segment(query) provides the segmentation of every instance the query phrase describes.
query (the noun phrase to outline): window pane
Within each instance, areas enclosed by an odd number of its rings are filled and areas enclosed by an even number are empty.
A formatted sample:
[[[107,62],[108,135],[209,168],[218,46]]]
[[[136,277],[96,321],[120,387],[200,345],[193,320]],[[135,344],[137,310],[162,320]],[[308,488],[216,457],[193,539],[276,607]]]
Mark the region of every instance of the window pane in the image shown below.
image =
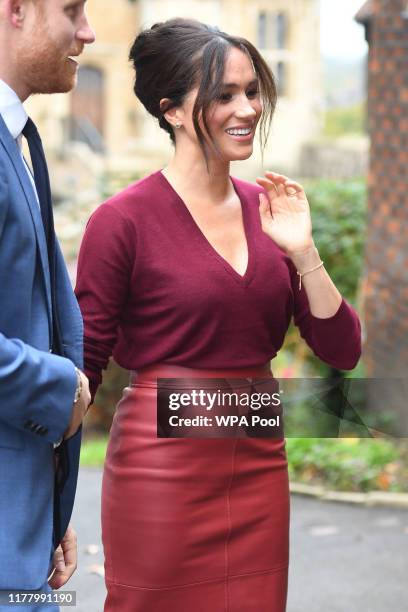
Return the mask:
[[[287,68],[285,64],[285,63],[281,61],[277,63],[276,74],[277,85],[278,95],[286,95]]]
[[[267,17],[265,12],[261,12],[258,16],[258,47],[262,49],[266,48],[266,27]]]
[[[283,13],[278,13],[276,20],[276,34],[277,32],[276,38],[277,48],[282,49],[286,48],[287,42],[287,24],[286,15]]]

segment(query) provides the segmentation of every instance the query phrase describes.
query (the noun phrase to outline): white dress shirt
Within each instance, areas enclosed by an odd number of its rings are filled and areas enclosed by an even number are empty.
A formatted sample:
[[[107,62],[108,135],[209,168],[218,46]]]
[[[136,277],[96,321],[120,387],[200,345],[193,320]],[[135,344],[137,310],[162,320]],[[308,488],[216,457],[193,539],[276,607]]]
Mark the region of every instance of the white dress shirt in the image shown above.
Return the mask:
[[[38,196],[32,174],[23,156],[21,142],[22,131],[27,121],[28,117],[21,101],[13,89],[2,80],[0,78],[0,113],[13,139],[17,142],[24,165],[34,189],[38,205],[39,203]]]

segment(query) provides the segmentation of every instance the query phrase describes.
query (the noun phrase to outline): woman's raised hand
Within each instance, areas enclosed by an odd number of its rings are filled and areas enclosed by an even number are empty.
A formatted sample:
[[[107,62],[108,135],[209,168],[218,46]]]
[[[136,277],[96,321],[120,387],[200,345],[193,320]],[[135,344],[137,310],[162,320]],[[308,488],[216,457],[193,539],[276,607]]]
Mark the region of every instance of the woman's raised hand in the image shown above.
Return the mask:
[[[283,175],[271,172],[265,172],[265,178],[256,178],[257,183],[267,191],[267,195],[260,193],[260,214],[263,231],[288,254],[302,253],[314,246],[312,235],[312,227],[309,203],[302,186]]]

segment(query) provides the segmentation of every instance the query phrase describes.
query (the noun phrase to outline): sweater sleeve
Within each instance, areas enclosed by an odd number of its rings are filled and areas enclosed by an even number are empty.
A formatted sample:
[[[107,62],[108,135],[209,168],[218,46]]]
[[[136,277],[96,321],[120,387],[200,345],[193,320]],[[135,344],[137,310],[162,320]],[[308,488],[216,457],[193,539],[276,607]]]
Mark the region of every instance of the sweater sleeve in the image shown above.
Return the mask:
[[[318,318],[311,313],[307,296],[303,287],[299,291],[298,278],[295,267],[292,262],[288,260],[291,277],[292,290],[294,298],[294,323],[299,329],[301,335],[313,351],[316,356],[332,367],[343,370],[352,370],[357,364],[361,355],[361,328],[359,319],[357,314],[347,301],[343,298],[338,310],[333,316],[326,318]]]
[[[128,222],[117,209],[106,203],[94,212],[88,223],[81,246],[79,255],[77,280],[75,292],[80,306],[84,322],[84,370],[90,381],[92,400],[102,379],[102,370],[106,369],[117,339],[118,328],[128,293],[134,258],[134,246],[136,237],[132,235]]]

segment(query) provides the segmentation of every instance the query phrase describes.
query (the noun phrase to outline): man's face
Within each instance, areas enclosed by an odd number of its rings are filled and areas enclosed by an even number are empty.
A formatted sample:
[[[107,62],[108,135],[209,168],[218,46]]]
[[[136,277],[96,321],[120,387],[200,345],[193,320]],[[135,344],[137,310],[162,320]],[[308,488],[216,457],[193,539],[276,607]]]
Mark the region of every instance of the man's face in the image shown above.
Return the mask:
[[[85,14],[85,0],[28,0],[24,31],[18,50],[18,61],[21,68],[21,77],[24,81],[28,95],[38,93],[62,93],[70,91],[76,85],[78,62],[71,57],[76,56],[83,52],[84,45],[92,43],[95,39],[94,33],[90,27]]]

